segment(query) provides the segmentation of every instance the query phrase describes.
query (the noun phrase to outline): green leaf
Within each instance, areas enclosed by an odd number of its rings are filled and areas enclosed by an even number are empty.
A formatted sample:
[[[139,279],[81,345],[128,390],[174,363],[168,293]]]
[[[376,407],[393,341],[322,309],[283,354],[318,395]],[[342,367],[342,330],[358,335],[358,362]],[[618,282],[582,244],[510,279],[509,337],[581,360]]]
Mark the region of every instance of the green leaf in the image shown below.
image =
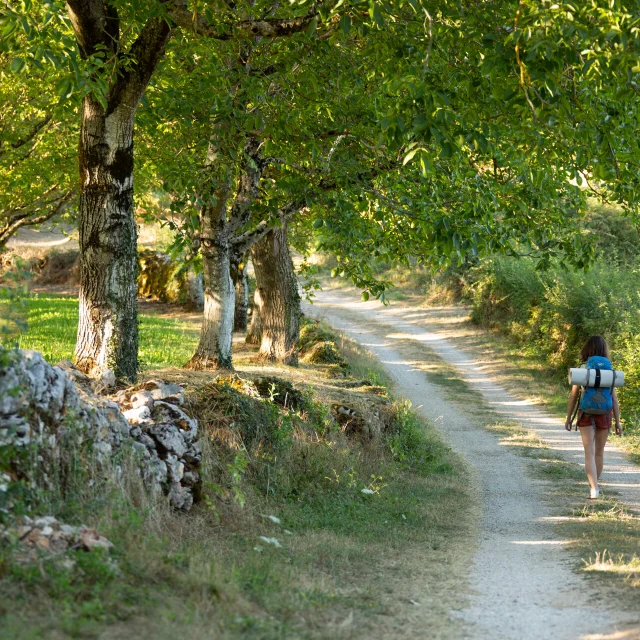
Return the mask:
[[[323,226],[324,222],[323,219],[319,218],[314,221],[313,226],[314,229],[319,229]]]
[[[420,149],[416,148],[407,153],[403,160],[403,166],[410,162],[419,150]]]
[[[340,21],[340,27],[344,35],[347,36],[351,28],[352,21],[349,15],[345,13],[341,16]]]
[[[449,142],[445,142],[442,147],[440,155],[441,158],[449,158],[454,156],[456,149],[454,145]]]
[[[67,99],[71,95],[72,89],[72,83],[71,78],[67,76],[62,79],[58,84],[56,90],[57,95],[62,99]]]
[[[17,30],[17,23],[13,21],[9,21],[3,28],[1,34],[3,38],[7,38]]]
[[[317,28],[318,22],[318,18],[314,17],[310,22],[306,30],[307,37],[308,36],[312,36],[315,32]]]
[[[12,60],[10,67],[11,71],[16,74],[20,73],[24,70],[26,66],[26,62],[23,58],[17,57]]]

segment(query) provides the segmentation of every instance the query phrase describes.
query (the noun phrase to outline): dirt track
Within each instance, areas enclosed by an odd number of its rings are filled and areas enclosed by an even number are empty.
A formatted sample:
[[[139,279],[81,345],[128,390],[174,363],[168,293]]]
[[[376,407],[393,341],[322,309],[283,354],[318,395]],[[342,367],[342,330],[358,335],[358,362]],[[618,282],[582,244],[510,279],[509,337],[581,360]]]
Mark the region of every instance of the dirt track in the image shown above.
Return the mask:
[[[500,445],[497,439],[469,417],[473,412],[462,411],[447,400],[441,388],[429,382],[425,373],[417,367],[418,350],[411,356],[397,347],[400,341],[413,340],[432,349],[440,358],[456,368],[460,376],[483,395],[484,400],[493,410],[534,430],[554,449],[575,461],[581,461],[581,448],[576,434],[565,432],[559,420],[547,416],[534,406],[518,400],[483,374],[482,364],[460,350],[446,337],[460,313],[453,309],[410,309],[396,305],[385,308],[376,302],[361,303],[353,293],[324,291],[318,295],[313,306],[307,305],[304,313],[325,319],[332,325],[368,348],[378,357],[394,380],[400,394],[411,401],[418,410],[437,424],[453,448],[465,457],[473,471],[481,514],[478,547],[469,579],[469,594],[466,607],[454,614],[464,621],[464,638],[483,639],[625,639],[640,638],[640,615],[617,610],[614,603],[602,601],[593,584],[571,570],[574,560],[554,533],[551,512],[544,499],[545,485],[527,476],[524,460]],[[608,446],[603,487],[616,488],[624,502],[637,510],[640,506],[640,469],[626,461],[623,455]],[[416,637],[428,637],[428,631],[416,629]]]

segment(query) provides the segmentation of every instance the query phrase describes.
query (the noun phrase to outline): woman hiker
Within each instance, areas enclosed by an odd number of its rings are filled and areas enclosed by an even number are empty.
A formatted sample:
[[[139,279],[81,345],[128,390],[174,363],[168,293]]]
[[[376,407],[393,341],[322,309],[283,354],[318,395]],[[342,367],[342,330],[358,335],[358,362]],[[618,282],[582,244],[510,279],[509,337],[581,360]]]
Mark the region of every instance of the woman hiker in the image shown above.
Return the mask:
[[[617,435],[622,435],[623,431],[620,420],[619,405],[615,388],[611,390],[612,410],[602,415],[588,415],[579,410],[577,417],[577,425],[580,429],[585,455],[585,467],[590,487],[590,499],[597,499],[600,493],[598,481],[603,469],[604,448],[612,425],[612,413],[615,418],[615,431]],[[585,367],[588,359],[593,356],[598,356],[610,359],[609,348],[604,338],[600,336],[592,336],[587,340],[582,349],[581,354],[582,367]],[[564,427],[570,432],[572,426],[572,415],[580,396],[581,386],[573,384],[569,399],[567,420]]]

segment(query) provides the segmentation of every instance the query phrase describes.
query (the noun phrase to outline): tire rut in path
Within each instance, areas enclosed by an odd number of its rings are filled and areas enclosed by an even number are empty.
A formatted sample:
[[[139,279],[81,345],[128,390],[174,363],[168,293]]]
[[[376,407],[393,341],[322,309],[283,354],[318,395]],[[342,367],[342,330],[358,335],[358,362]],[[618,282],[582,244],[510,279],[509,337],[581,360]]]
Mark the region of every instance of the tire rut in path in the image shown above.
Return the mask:
[[[464,623],[464,638],[501,640],[553,638],[557,640],[584,638],[640,638],[640,616],[616,610],[613,603],[603,601],[591,583],[572,570],[575,558],[563,548],[563,541],[558,539],[549,520],[551,513],[544,501],[545,484],[527,477],[525,460],[501,446],[496,438],[470,419],[468,415],[447,401],[441,389],[428,381],[426,375],[396,350],[388,331],[389,324],[406,338],[425,343],[441,357],[463,373],[462,377],[481,393],[493,409],[531,429],[539,421],[554,432],[540,434],[550,445],[576,458],[575,437],[569,442],[554,440],[556,430],[562,428],[558,421],[536,413],[535,407],[526,408],[497,385],[484,377],[473,361],[440,336],[423,327],[428,310],[384,308],[378,303],[358,303],[355,296],[339,292],[321,292],[312,306],[305,306],[305,314],[326,319],[329,323],[366,347],[378,357],[394,381],[400,394],[413,403],[414,408],[437,425],[451,446],[465,457],[471,468],[482,512],[477,553],[470,568],[468,606],[455,613]],[[416,637],[428,637],[428,630],[416,629]],[[626,483],[632,489],[637,480],[631,477]]]

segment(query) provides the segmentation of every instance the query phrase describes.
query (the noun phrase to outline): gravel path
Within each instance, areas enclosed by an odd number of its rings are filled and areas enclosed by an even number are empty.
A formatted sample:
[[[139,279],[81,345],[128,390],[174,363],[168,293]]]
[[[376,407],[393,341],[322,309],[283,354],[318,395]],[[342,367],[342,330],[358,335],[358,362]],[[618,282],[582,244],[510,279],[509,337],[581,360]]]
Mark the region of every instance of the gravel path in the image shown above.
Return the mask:
[[[417,368],[394,347],[394,340],[409,338],[425,344],[458,370],[463,378],[479,391],[493,409],[539,433],[549,445],[578,461],[581,450],[575,433],[565,433],[559,421],[516,399],[482,374],[482,366],[459,350],[443,336],[447,326],[428,327],[434,310],[382,306],[376,302],[362,303],[351,293],[326,291],[319,293],[313,306],[305,305],[305,314],[325,318],[329,323],[368,348],[381,360],[402,395],[413,403],[414,407],[438,426],[453,448],[464,456],[472,469],[482,512],[478,548],[469,578],[470,592],[467,606],[455,614],[465,622],[464,638],[500,640],[577,639],[615,638],[628,640],[640,638],[640,616],[615,610],[614,603],[599,600],[592,583],[572,571],[574,560],[554,533],[550,510],[544,502],[545,485],[527,476],[524,459],[500,446],[497,438],[470,420],[469,416],[447,401],[441,389],[428,381],[425,373]],[[640,506],[640,476],[638,468],[626,462],[621,454],[609,449],[606,456],[607,474],[605,487],[615,487],[632,507]],[[429,637],[426,629],[424,635],[417,630],[416,637]],[[398,333],[389,333],[389,325]]]

